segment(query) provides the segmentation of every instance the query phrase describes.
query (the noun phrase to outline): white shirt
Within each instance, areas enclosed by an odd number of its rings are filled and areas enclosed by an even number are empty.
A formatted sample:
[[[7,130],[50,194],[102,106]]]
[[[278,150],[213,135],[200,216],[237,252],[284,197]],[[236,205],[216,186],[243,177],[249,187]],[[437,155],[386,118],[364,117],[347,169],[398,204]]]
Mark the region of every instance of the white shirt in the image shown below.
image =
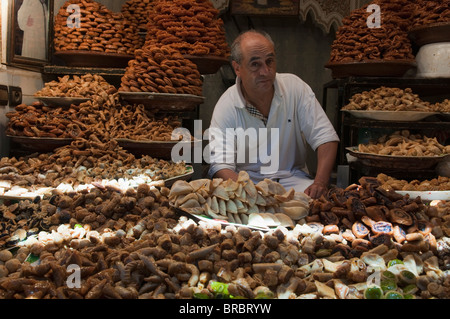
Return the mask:
[[[262,120],[251,115],[245,107],[245,101],[240,88],[240,78],[237,78],[236,83],[223,94],[217,103],[212,116],[210,130],[210,148],[211,154],[209,176],[214,176],[219,170],[228,169],[238,172],[242,170],[247,171],[251,178],[257,181],[266,178],[272,179],[287,178],[301,171],[308,172],[306,165],[307,142],[314,151],[321,145],[328,142],[339,141],[338,135],[311,89],[305,82],[295,75],[277,73],[274,85],[275,90],[266,127]],[[255,129],[257,136],[252,142],[245,144],[246,160],[241,160],[242,152],[238,152],[238,147],[244,140],[243,133],[232,134],[231,129],[239,129],[246,132],[251,128]],[[220,132],[222,138],[215,138]],[[277,129],[279,133],[279,138],[277,138]],[[266,151],[265,140],[268,146]]]

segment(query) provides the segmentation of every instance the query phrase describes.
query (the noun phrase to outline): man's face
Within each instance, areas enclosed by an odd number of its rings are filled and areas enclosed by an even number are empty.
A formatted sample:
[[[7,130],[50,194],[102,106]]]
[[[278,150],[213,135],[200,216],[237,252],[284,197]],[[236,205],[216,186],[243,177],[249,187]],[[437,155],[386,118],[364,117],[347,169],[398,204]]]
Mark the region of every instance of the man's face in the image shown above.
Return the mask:
[[[272,89],[276,74],[276,59],[273,45],[263,36],[259,34],[248,34],[241,42],[242,62],[239,64],[233,61],[233,66],[236,73],[241,79],[243,86],[247,93],[252,94],[260,94]]]

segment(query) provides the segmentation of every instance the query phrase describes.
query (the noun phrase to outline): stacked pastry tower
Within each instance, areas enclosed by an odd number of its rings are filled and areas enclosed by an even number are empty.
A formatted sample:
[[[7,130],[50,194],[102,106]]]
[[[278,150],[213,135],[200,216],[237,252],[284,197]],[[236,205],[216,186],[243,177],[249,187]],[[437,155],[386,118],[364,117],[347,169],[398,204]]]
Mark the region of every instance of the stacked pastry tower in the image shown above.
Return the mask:
[[[150,11],[152,7],[153,0],[129,0],[121,7],[121,12],[125,18],[133,24],[139,32],[147,32],[147,27],[149,16]]]
[[[130,61],[125,74],[122,79],[122,83],[119,91],[126,92],[146,92],[161,93],[184,94],[189,94],[201,96],[202,92],[202,83],[201,76],[195,64],[182,56],[180,52],[170,46],[160,46],[162,47],[152,46],[147,44],[141,49],[135,51],[135,59]]]
[[[371,12],[367,12],[368,5],[354,11],[347,17],[343,19],[343,24],[336,33],[336,38],[331,47],[331,53],[330,62],[362,62],[386,60],[390,61],[397,60],[414,60],[414,56],[412,52],[411,44],[408,38],[407,29],[409,24],[411,7],[410,1],[400,0],[393,1],[377,0],[370,3],[379,5],[382,10],[382,20],[379,28],[369,28],[366,22]]]
[[[146,40],[148,45],[170,45],[178,50],[183,54],[197,56],[209,55],[221,57],[228,57],[229,53],[229,48],[225,38],[225,32],[222,19],[218,18],[219,11],[213,7],[212,3],[208,0],[175,0],[171,1],[163,0],[153,1],[149,17]]]
[[[142,40],[132,24],[120,13],[115,13],[111,11],[105,6],[92,0],[69,0],[60,9],[55,18],[54,35],[54,43],[55,51],[69,51],[74,50],[132,55],[136,49],[142,46]],[[67,24],[73,11],[68,7],[75,4],[79,6],[81,17],[79,26],[75,20],[73,26]]]

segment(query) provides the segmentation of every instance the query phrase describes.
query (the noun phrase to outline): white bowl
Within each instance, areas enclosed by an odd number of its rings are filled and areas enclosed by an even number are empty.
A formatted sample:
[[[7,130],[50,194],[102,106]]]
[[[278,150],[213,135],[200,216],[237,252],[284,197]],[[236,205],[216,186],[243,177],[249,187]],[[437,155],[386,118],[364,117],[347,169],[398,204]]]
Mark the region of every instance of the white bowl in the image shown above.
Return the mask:
[[[434,78],[446,77],[450,77],[450,42],[442,42],[438,43],[427,44],[421,47],[416,57],[417,67],[417,77]]]

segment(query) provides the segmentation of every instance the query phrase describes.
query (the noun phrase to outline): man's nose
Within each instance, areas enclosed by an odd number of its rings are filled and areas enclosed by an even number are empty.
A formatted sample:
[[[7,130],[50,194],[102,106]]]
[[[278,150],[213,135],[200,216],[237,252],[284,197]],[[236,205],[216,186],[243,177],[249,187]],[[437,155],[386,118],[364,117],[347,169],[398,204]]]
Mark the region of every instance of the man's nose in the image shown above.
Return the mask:
[[[263,63],[260,69],[260,74],[262,75],[266,75],[270,73],[270,67],[267,63]]]

